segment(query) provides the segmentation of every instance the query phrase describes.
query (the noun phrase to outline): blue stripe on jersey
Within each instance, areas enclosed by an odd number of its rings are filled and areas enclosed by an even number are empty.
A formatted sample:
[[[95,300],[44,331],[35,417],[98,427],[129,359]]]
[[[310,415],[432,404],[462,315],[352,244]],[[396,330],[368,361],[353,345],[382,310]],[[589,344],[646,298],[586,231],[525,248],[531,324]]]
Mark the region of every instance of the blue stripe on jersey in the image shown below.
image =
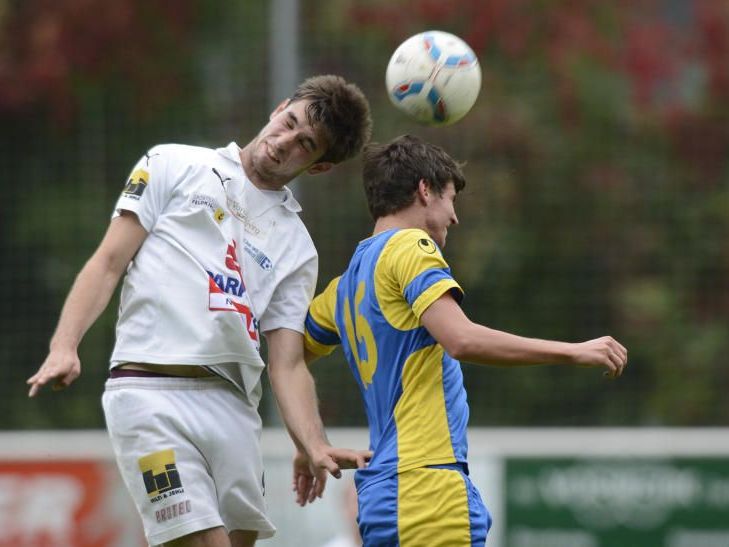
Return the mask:
[[[462,432],[466,431],[470,413],[467,401],[467,395],[463,383],[463,376],[460,362],[454,359],[444,352],[442,361],[443,369],[443,388],[446,407],[450,409],[459,409],[459,412],[448,412],[448,426],[452,438],[457,439],[462,435],[462,442],[453,444],[454,454],[457,462],[466,462],[468,449],[466,436]]]
[[[451,282],[448,287],[457,287],[442,256],[418,244],[427,234],[419,230],[393,230],[378,234],[360,243],[336,288],[336,302],[331,308],[322,305],[316,309],[331,310],[345,356],[362,393],[370,429],[370,447],[375,453],[368,467],[357,471],[356,478],[360,486],[407,469],[421,466],[466,461],[466,424],[468,412],[459,363],[443,355],[443,351],[418,319],[412,305],[437,284]],[[327,345],[334,343],[330,331],[322,331],[321,325],[307,319],[306,327],[311,339]],[[395,316],[404,318],[398,325],[413,325],[405,328],[393,326],[387,319]],[[399,412],[412,406],[418,411]],[[397,284],[406,278],[405,286]]]
[[[340,339],[337,333],[328,330],[323,328],[317,323],[315,322],[310,313],[307,313],[305,324],[306,331],[311,335],[313,339],[321,344],[329,346],[334,346],[340,344]]]
[[[425,270],[412,280],[404,290],[404,295],[409,305],[412,306],[420,295],[429,287],[443,279],[453,279],[449,268],[434,269]]]

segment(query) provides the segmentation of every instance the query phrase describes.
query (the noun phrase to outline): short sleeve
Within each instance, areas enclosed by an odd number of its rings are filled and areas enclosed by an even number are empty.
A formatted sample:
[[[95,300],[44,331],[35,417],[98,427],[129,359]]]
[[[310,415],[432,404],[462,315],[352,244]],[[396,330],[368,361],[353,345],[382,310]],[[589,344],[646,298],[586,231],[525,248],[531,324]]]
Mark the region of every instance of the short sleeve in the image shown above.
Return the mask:
[[[168,168],[171,153],[169,145],[160,145],[152,148],[136,163],[129,176],[120,196],[117,201],[112,218],[118,216],[122,210],[130,211],[136,214],[140,222],[147,232],[151,231],[170,198],[173,184],[168,175]]]
[[[331,281],[324,291],[315,297],[309,308],[305,324],[305,346],[307,350],[316,355],[321,356],[330,354],[341,342],[335,320],[336,306],[336,295],[340,276]]]
[[[452,276],[450,268],[444,259],[440,250],[433,240],[423,230],[402,230],[394,235],[388,243],[386,258],[389,272],[398,288],[398,292],[404,297],[415,316],[419,319],[423,312],[436,300],[449,291],[458,302],[462,301],[463,293],[461,288]]]
[[[315,291],[318,271],[318,257],[312,246],[312,251],[310,255],[300,260],[298,265],[282,279],[276,288],[266,309],[261,311],[260,328],[263,333],[281,328],[287,328],[302,333],[304,332],[304,324],[308,308]]]

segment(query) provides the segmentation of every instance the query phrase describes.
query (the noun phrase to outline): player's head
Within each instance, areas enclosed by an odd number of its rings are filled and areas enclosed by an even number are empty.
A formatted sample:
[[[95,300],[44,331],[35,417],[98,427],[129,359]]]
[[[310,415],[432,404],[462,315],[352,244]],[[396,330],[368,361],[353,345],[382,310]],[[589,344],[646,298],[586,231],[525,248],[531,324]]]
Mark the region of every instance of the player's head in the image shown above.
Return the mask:
[[[251,143],[245,147],[241,155],[246,172],[253,181],[271,187],[282,186],[303,172],[315,174],[327,171],[334,165],[358,154],[369,139],[371,132],[371,120],[368,102],[358,87],[338,76],[324,75],[309,78],[298,86],[291,98],[284,100],[271,114],[268,123]]]
[[[305,80],[296,88],[289,102],[308,101],[305,111],[307,119],[310,125],[319,127],[323,130],[326,141],[326,150],[318,161],[323,162],[340,163],[358,154],[370,138],[372,125],[368,100],[355,84],[347,82],[344,78],[334,75],[318,75]]]
[[[374,220],[406,211],[416,221],[417,227],[423,227],[439,245],[444,246],[448,226],[457,222],[453,203],[456,194],[465,187],[465,179],[460,165],[440,147],[410,135],[404,135],[384,144],[371,144],[366,147],[363,156],[363,182],[370,212]]]

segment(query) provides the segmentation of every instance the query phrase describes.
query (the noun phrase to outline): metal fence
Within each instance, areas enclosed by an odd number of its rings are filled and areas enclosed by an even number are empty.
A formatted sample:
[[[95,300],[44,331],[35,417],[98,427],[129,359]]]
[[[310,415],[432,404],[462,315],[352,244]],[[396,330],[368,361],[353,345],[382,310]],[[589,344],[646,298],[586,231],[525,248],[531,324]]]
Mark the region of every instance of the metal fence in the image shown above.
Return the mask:
[[[103,235],[117,196],[134,161],[153,143],[176,142],[214,146],[248,142],[296,78],[318,73],[339,73],[360,85],[372,102],[376,141],[411,132],[444,146],[454,157],[466,161],[467,188],[458,201],[460,226],[452,231],[445,255],[466,292],[464,308],[475,321],[528,336],[575,341],[611,333],[630,349],[630,366],[619,382],[606,382],[597,371],[560,367],[511,370],[464,365],[473,425],[725,425],[729,419],[724,393],[729,377],[724,357],[729,353],[729,123],[729,10],[721,3],[703,1],[540,3],[501,0],[440,3],[425,0],[399,1],[224,2],[120,0],[111,7],[102,0],[7,3],[0,12],[0,185],[0,363],[5,381],[0,387],[0,429],[100,427],[102,423],[99,401],[114,335],[115,300],[80,346],[83,374],[70,390],[28,401],[24,382],[41,363],[65,296],[76,274]],[[384,88],[384,69],[391,52],[405,37],[432,27],[465,37],[479,56],[485,81],[477,104],[464,120],[448,128],[427,128],[410,122],[389,104]],[[360,186],[359,162],[354,159],[329,174],[299,180],[295,187],[304,207],[303,217],[320,252],[320,288],[345,267],[352,249],[372,230]],[[358,427],[365,424],[356,389],[340,353],[314,366],[325,423]],[[277,419],[268,393],[262,410],[267,424]]]

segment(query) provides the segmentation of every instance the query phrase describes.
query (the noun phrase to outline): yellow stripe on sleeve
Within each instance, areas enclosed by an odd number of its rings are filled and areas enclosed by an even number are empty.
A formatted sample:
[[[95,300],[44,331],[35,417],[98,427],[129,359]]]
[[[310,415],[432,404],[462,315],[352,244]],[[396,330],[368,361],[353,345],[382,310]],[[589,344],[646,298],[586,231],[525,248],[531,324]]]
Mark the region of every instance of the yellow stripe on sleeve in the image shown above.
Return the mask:
[[[329,345],[321,344],[312,337],[307,329],[304,336],[305,349],[315,355],[322,357],[330,354],[336,349],[336,345]]]
[[[420,295],[413,304],[412,309],[418,320],[421,316],[430,305],[448,291],[455,289],[462,292],[461,288],[455,280],[451,279],[444,279],[434,284]]]
[[[395,328],[401,330],[411,330],[420,326],[419,318],[428,306],[448,290],[455,289],[461,290],[460,286],[452,279],[443,279],[427,289],[416,300],[411,307],[405,297],[404,293],[409,284],[423,272],[446,269],[448,265],[437,247],[425,231],[418,229],[407,229],[400,231],[391,237],[383,250],[375,269],[375,289],[378,302],[385,318]]]
[[[314,298],[309,309],[309,316],[306,322],[304,340],[306,349],[316,355],[322,356],[330,354],[339,343],[339,335],[335,320],[336,306],[336,295],[340,276],[330,282],[323,292]]]

